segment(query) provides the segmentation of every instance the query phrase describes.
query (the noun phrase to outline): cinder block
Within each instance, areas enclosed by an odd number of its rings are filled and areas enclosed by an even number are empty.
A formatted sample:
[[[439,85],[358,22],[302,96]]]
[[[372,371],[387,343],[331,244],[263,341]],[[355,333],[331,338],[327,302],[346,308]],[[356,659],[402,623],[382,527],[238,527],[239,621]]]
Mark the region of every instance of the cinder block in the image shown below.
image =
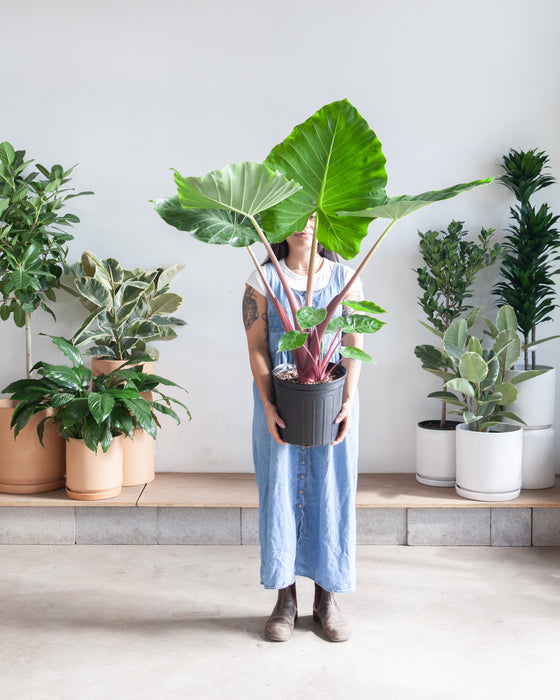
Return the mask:
[[[357,508],[357,543],[361,545],[405,545],[407,540],[407,526],[406,509],[402,508]]]
[[[491,508],[491,546],[531,546],[531,508]]]
[[[241,508],[205,508],[159,507],[158,512],[158,544],[166,544],[237,545],[241,544]]]
[[[241,508],[241,543],[245,545],[259,545],[259,508]]]
[[[409,545],[444,545],[448,546],[465,545],[490,545],[490,508],[477,507],[475,508],[414,508],[408,509],[408,536],[407,541]]]
[[[532,541],[533,546],[560,546],[560,508],[533,508],[533,518]]]
[[[157,508],[119,507],[99,507],[76,507],[76,544],[157,544]]]
[[[74,507],[29,507],[1,506],[0,511],[0,544],[74,544]]]

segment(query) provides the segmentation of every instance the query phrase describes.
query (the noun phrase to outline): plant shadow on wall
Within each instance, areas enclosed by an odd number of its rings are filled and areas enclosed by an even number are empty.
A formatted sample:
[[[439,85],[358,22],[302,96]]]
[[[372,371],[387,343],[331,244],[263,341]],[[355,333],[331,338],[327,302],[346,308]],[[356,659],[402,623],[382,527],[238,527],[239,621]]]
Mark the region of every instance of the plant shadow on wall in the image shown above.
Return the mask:
[[[450,198],[491,181],[479,180],[417,195],[387,196],[385,158],[378,138],[358,112],[346,99],[325,106],[295,128],[285,140],[273,148],[262,164],[243,162],[232,164],[201,177],[184,177],[175,170],[176,196],[154,201],[154,209],[166,222],[203,242],[247,248],[285,330],[278,350],[292,352],[298,382],[302,384],[325,382],[337,367],[329,361],[337,351],[342,358],[371,361],[371,357],[359,348],[342,346],[343,334],[375,333],[384,325],[376,316],[384,311],[372,301],[345,302],[353,313],[341,314],[340,307],[348,292],[396,221],[428,204]],[[313,307],[313,273],[318,244],[346,259],[354,258],[358,253],[371,221],[384,218],[387,223],[342,291],[323,308]],[[310,255],[305,304],[300,304],[290,288],[271,246],[302,230],[314,213],[316,218]],[[287,301],[285,306],[276,298],[251,248],[256,241],[263,244],[278,275]]]

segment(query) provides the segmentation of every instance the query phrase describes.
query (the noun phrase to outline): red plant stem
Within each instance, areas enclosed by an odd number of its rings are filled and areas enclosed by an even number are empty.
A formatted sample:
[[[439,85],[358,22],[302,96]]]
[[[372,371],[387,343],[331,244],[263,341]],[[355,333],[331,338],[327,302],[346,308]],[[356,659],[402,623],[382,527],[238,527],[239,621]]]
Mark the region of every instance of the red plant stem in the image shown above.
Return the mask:
[[[338,329],[331,342],[328,350],[323,361],[321,368],[321,373],[324,373],[330,361],[332,356],[341,342],[340,336],[342,335],[341,329]]]

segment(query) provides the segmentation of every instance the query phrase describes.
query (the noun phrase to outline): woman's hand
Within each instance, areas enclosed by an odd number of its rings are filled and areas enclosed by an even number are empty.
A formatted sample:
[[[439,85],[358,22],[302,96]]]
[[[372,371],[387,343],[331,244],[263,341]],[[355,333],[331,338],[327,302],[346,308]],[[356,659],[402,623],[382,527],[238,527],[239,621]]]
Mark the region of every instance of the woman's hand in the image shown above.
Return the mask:
[[[276,406],[270,402],[265,405],[265,413],[268,429],[274,440],[281,445],[287,445],[287,443],[281,439],[278,428],[285,428],[286,426],[283,420],[278,413]]]
[[[340,412],[335,420],[335,424],[339,424],[339,431],[336,440],[331,444],[334,446],[339,444],[345,439],[350,427],[352,407],[351,403],[347,401],[348,402],[343,403]]]

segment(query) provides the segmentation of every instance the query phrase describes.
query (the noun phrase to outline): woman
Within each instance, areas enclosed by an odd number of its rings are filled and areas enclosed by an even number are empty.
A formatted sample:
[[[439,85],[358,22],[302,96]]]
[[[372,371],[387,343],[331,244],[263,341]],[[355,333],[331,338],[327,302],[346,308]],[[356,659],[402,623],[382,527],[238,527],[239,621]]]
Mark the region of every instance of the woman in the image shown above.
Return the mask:
[[[315,582],[314,619],[320,622],[326,637],[331,641],[346,641],[351,635],[350,626],[340,612],[333,594],[351,591],[355,586],[355,499],[357,475],[358,432],[358,410],[357,391],[360,363],[353,360],[342,360],[347,369],[342,407],[336,421],[339,425],[338,437],[332,445],[307,448],[286,444],[278,433],[285,425],[274,404],[272,369],[278,365],[291,360],[291,353],[277,353],[278,341],[284,332],[277,313],[258,274],[255,270],[248,281],[243,301],[243,313],[254,385],[253,455],[259,495],[259,530],[261,549],[261,583],[268,589],[278,589],[278,600],[265,626],[265,637],[272,641],[286,641],[291,637],[297,616],[296,575],[309,577]],[[291,287],[303,306],[315,221],[313,215],[303,230],[288,237],[275,251]],[[331,259],[337,257],[320,247],[315,263],[313,305],[317,308],[326,307],[328,302],[343,289],[352,272],[348,267]],[[265,263],[262,268],[274,293],[285,308],[289,308],[277,273],[271,263]],[[350,334],[344,337],[343,343],[360,347],[362,335]],[[347,299],[362,299],[360,282],[354,284]]]

